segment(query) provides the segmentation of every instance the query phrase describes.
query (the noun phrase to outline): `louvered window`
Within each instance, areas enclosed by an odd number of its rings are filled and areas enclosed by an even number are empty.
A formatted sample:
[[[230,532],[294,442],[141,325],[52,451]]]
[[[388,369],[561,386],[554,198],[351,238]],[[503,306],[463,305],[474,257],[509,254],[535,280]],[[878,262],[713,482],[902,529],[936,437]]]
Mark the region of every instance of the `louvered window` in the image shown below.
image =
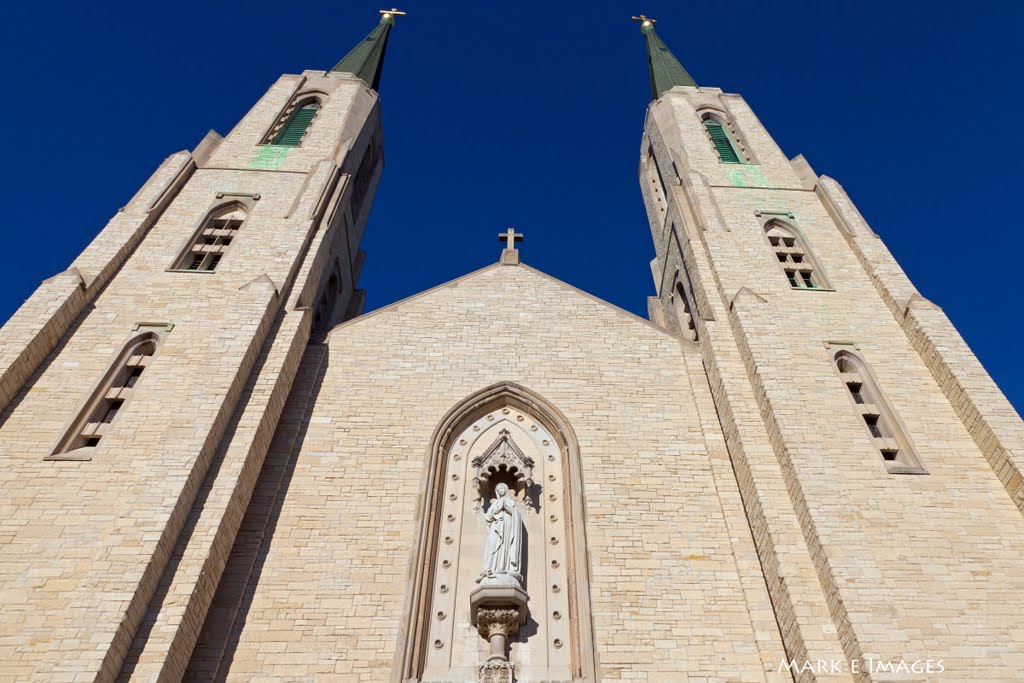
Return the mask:
[[[320,107],[319,102],[313,101],[305,104],[296,110],[285,125],[279,130],[273,140],[273,144],[277,145],[294,147],[299,145]]]
[[[147,332],[131,339],[122,349],[95,390],[86,402],[50,457],[56,459],[82,448],[98,446],[112,428],[115,421],[123,412],[126,404],[137,390],[137,384],[156,353],[161,338],[156,334]]]
[[[173,267],[178,270],[186,270],[202,272],[210,272],[214,271],[234,240],[246,216],[245,210],[236,204],[221,209],[210,216],[193,239],[189,246]]]
[[[853,408],[862,421],[873,444],[881,456],[888,472],[898,474],[922,474],[926,473],[916,455],[909,438],[903,429],[892,408],[883,396],[866,363],[856,352],[849,348],[833,349],[832,360],[853,402]]]
[[[688,296],[682,282],[677,281],[672,297],[680,332],[693,341],[697,341],[698,335],[692,313]]]
[[[711,140],[719,155],[722,162],[727,163],[741,163],[741,159],[733,141],[724,127],[721,123],[711,117],[704,119],[704,126]]]
[[[773,221],[764,226],[768,240],[775,253],[776,259],[783,270],[791,286],[796,289],[820,289],[825,287],[823,278],[816,267],[815,262],[806,246],[798,236],[797,232],[779,221]]]
[[[369,188],[378,159],[378,149],[375,139],[371,138],[370,142],[362,156],[353,181],[353,191],[351,203],[353,219],[358,220],[364,203],[367,198]]]
[[[667,208],[667,197],[666,186],[661,172],[652,148],[648,147],[646,158],[646,170],[651,185],[652,195],[656,206],[660,213],[660,218],[664,226]]]

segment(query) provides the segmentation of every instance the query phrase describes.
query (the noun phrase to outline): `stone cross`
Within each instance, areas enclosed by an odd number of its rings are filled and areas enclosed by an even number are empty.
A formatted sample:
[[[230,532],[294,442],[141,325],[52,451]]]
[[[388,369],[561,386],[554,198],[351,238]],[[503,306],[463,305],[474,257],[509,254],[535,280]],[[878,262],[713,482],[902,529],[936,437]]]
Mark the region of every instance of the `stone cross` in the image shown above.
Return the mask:
[[[501,257],[501,263],[505,265],[518,265],[519,261],[519,253],[514,244],[523,240],[524,234],[515,232],[514,228],[509,227],[505,233],[498,233],[499,241],[507,241],[507,246],[503,251]]]
[[[508,242],[506,248],[509,250],[515,250],[515,242],[522,242],[525,236],[521,233],[516,233],[513,227],[509,227],[505,233],[498,233],[499,240],[504,240]]]

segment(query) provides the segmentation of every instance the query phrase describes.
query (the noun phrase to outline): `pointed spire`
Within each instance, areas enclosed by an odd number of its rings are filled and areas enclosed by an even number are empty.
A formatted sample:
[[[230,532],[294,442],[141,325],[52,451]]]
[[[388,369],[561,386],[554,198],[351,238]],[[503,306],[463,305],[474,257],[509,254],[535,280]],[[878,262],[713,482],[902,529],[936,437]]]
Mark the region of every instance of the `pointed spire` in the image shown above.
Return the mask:
[[[656,33],[654,26],[656,20],[641,15],[632,19],[641,22],[641,31],[646,36],[652,92],[652,99],[657,99],[668,90],[675,86],[696,86],[697,84]]]
[[[381,18],[379,25],[362,41],[331,69],[331,72],[350,73],[361,79],[375,91],[379,91],[380,82],[389,33],[395,22],[394,16],[403,16],[407,13],[394,9],[388,10],[380,10]]]

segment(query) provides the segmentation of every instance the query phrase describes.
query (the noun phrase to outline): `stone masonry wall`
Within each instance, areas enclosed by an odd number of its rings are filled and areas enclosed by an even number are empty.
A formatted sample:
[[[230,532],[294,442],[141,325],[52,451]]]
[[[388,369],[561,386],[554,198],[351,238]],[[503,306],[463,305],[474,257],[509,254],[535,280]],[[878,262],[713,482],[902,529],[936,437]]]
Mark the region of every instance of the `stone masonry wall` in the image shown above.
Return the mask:
[[[221,661],[221,674],[234,681],[283,676],[350,681],[390,681],[407,592],[427,446],[438,422],[457,401],[494,382],[508,379],[536,391],[562,410],[578,435],[582,458],[593,609],[601,679],[787,681],[770,672],[783,655],[734,481],[721,464],[724,453],[717,422],[706,414],[711,402],[700,361],[689,344],[524,266],[495,266],[336,328],[329,336],[326,355],[304,369],[268,458],[265,470],[278,497],[262,496],[245,518],[262,518],[263,539],[241,536],[225,577],[225,591],[244,594],[234,628]],[[191,671],[210,670],[210,661],[193,659]],[[250,577],[243,592],[235,573]]]
[[[678,162],[684,173],[668,194],[699,218],[696,239],[664,240],[658,249],[665,283],[676,268],[686,268],[701,290],[714,293],[698,329],[719,411],[790,656],[818,658],[807,644],[809,627],[841,642],[843,660],[872,658],[888,661],[943,660],[947,676],[957,680],[1018,680],[1024,671],[1024,654],[1014,615],[1022,609],[1024,521],[1006,489],[1016,485],[1013,474],[982,448],[996,447],[977,425],[988,419],[990,433],[1012,438],[1021,428],[984,383],[973,382],[984,390],[951,403],[960,390],[943,367],[962,368],[961,376],[976,376],[981,369],[963,344],[920,342],[922,323],[904,322],[876,284],[890,276],[894,288],[916,294],[894,262],[852,245],[877,236],[851,234],[816,192],[778,181],[750,182],[759,172],[749,167],[730,175],[728,165],[701,153],[708,144],[692,130],[692,112],[704,98],[682,92],[666,94],[679,120],[652,115],[650,135],[675,143],[671,156],[662,154],[659,163]],[[877,377],[878,385],[901,419],[929,475],[889,475],[842,381],[831,366],[826,343],[855,343]],[[757,211],[792,212],[831,288],[812,291],[791,288],[764,234]],[[832,624],[819,625],[820,613],[800,615],[799,609],[825,601]],[[762,160],[774,154],[774,142],[754,151]],[[837,654],[824,640],[819,649],[829,660]],[[802,539],[789,534],[795,515]]]
[[[152,617],[131,667],[138,677],[182,670],[212,594],[310,330],[300,309],[288,320],[280,316],[293,281],[312,298],[335,234],[353,222],[333,218],[348,211],[350,149],[365,144],[379,125],[375,94],[345,77],[331,77],[323,90],[334,92],[297,155],[287,155],[287,170],[257,162],[263,122],[250,115],[215,149],[172,157],[76,262],[66,304],[42,293],[29,301],[0,335],[0,359],[12,358],[0,380],[11,401],[0,424],[0,576],[0,679],[114,680],[148,611]],[[44,461],[138,322],[173,325],[158,353],[88,461]],[[231,193],[258,194],[236,239],[213,274],[170,270],[209,210],[232,199]],[[284,110],[292,89],[278,87],[260,102],[267,109]],[[207,481],[201,514],[189,516],[216,453],[220,479]],[[249,376],[254,366],[272,370],[254,383]],[[189,537],[178,538],[188,522]],[[159,601],[149,604],[162,584]]]

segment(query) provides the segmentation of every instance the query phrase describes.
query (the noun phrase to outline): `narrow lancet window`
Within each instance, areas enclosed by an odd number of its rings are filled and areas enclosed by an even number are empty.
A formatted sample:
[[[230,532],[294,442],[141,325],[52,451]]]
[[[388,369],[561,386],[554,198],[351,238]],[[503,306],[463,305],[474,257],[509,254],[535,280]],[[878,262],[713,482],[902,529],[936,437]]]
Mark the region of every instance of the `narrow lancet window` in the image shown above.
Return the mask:
[[[160,339],[156,333],[146,332],[133,338],[124,346],[61,438],[50,457],[56,459],[81,449],[95,447],[99,445],[134,394],[140,380],[156,353]]]
[[[203,224],[173,268],[177,270],[185,270],[201,272],[213,272],[229,249],[246,217],[246,211],[240,206],[235,204],[214,211]]]
[[[677,281],[674,290],[672,297],[673,302],[679,327],[680,333],[693,341],[697,341],[698,336],[692,313],[691,305],[685,289],[681,281]]]
[[[299,147],[322,106],[322,101],[318,96],[299,96],[288,106],[266,136],[263,144],[270,144],[291,147]]]
[[[326,331],[335,323],[335,309],[337,301],[342,289],[340,278],[340,260],[335,257],[331,272],[322,286],[320,295],[314,315],[313,328],[314,334]]]
[[[848,349],[833,349],[833,362],[874,445],[881,456],[887,471],[896,474],[927,474],[915,453],[910,439],[895,413],[882,394],[863,358]]]
[[[301,141],[319,109],[319,104],[314,101],[303,106],[297,110],[287,124],[281,130],[275,139],[273,144],[288,146],[298,146]]]
[[[724,125],[715,118],[709,116],[703,120],[706,131],[722,162],[725,163],[742,163],[743,159],[739,151],[735,142],[732,138]]]
[[[818,289],[827,288],[822,274],[809,250],[795,229],[778,221],[773,220],[764,226],[768,241],[774,251],[776,259],[782,268],[792,288],[799,289]]]
[[[666,186],[655,156],[653,149],[649,147],[645,161],[645,166],[655,204],[660,212],[662,221],[664,221],[667,209],[667,195]]]
[[[353,192],[351,201],[352,213],[353,218],[358,221],[364,204],[368,194],[370,185],[378,158],[378,147],[375,140],[371,138],[370,142],[363,154],[353,180]]]

